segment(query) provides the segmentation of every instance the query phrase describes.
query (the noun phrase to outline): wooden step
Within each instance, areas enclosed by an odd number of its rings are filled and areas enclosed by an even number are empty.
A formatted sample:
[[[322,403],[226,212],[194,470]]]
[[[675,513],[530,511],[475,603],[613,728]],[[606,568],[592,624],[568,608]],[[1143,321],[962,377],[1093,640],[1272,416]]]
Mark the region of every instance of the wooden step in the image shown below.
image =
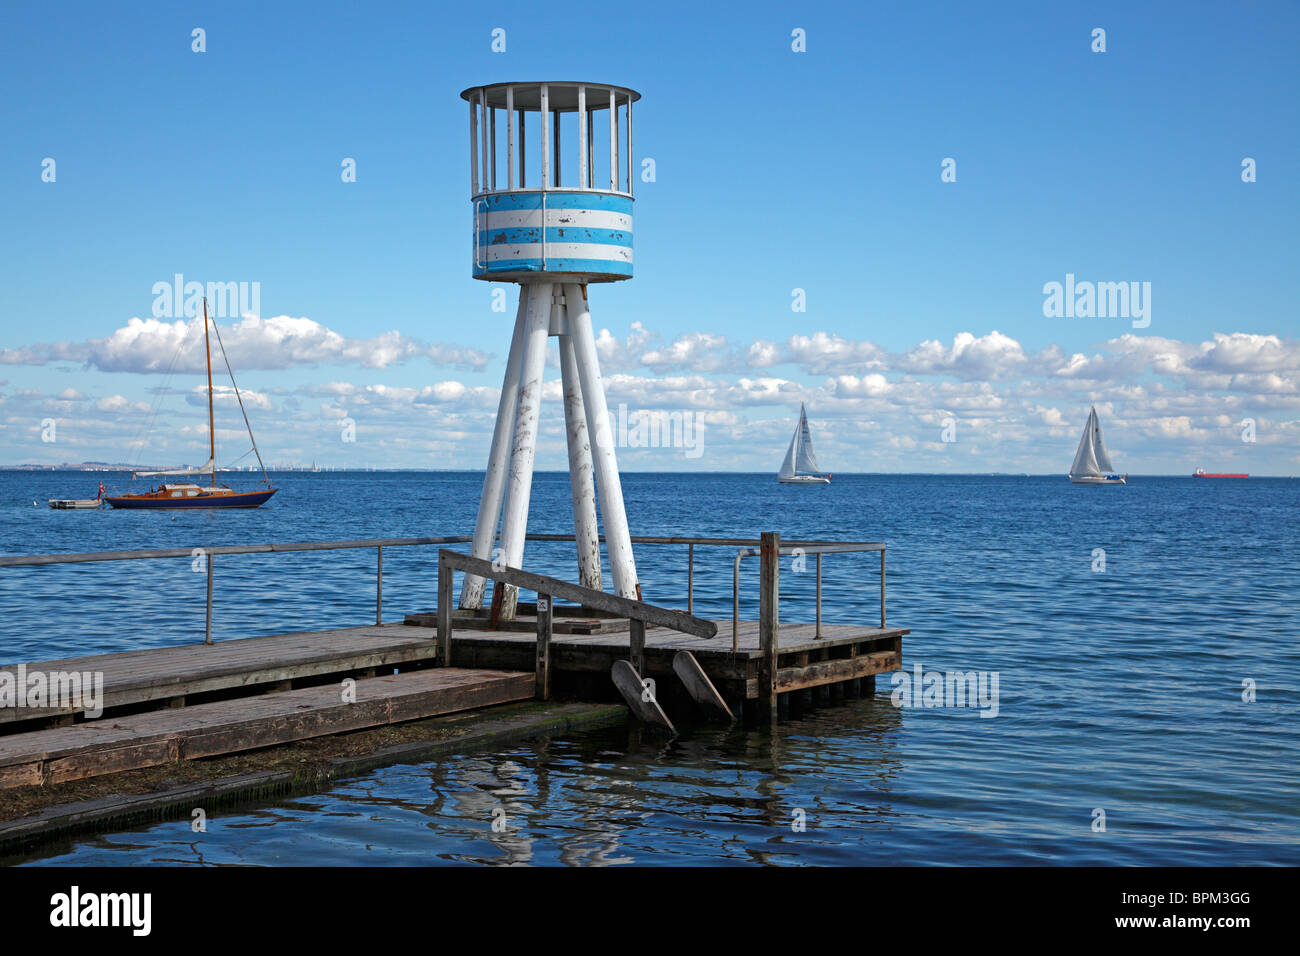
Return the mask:
[[[171,762],[249,750],[315,737],[527,699],[534,696],[535,678],[532,673],[454,668],[437,668],[355,681],[355,704],[343,701],[343,682],[102,720],[0,737],[0,788],[61,782]]]

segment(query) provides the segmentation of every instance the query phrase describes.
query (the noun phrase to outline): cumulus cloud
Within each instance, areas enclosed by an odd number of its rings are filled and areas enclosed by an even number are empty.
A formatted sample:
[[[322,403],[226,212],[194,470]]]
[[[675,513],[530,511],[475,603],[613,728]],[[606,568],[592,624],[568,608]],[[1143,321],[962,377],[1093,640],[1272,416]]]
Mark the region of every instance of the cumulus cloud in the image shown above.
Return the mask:
[[[1027,361],[1024,351],[1019,342],[995,330],[986,335],[978,337],[966,331],[956,335],[950,347],[936,340],[928,340],[892,360],[891,367],[919,374],[949,375],[968,380],[976,379],[989,380],[1005,378],[1020,371]]]
[[[491,356],[476,349],[439,344],[430,345],[393,330],[370,338],[348,338],[306,317],[280,316],[266,318],[247,316],[221,331],[221,340],[233,366],[242,370],[286,369],[294,366],[353,365],[379,370],[417,358],[425,358],[434,364],[479,370],[487,365]],[[133,318],[104,338],[78,342],[63,342],[0,350],[0,364],[43,365],[55,362],[76,362],[107,372],[161,373],[199,373],[206,368],[203,320],[199,318],[170,321],[152,318]],[[215,360],[220,363],[220,353],[214,343]]]

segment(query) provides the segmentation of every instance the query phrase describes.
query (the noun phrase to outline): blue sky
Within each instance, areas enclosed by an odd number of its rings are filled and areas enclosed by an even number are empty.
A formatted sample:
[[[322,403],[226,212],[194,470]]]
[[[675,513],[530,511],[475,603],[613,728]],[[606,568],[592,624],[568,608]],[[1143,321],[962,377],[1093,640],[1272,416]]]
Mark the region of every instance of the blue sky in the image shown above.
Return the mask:
[[[636,159],[654,158],[657,181],[636,184],[636,279],[594,293],[593,319],[611,335],[605,355],[611,402],[705,415],[708,453],[693,460],[667,449],[627,449],[625,468],[776,469],[802,399],[810,405],[823,465],[834,471],[1063,471],[1090,405],[1097,402],[1118,468],[1144,474],[1232,464],[1260,474],[1300,472],[1297,220],[1300,7],[1293,4],[847,4],[641,5],[499,4],[478,8],[424,4],[140,4],[113,8],[13,3],[0,16],[0,269],[0,462],[83,460],[195,461],[205,440],[182,374],[146,449],[130,448],[165,376],[140,372],[150,348],[95,347],[150,311],[157,280],[260,282],[260,316],[306,319],[318,345],[230,337],[261,443],[273,460],[383,466],[482,467],[513,314],[490,311],[490,286],[469,278],[470,195],[465,86],[511,79],[587,79],[636,87]],[[1151,325],[1135,330],[1125,318],[1045,318],[1042,287],[1070,273],[1082,280],[1151,283]],[[365,352],[380,334],[396,333],[412,355],[378,364]],[[542,467],[564,461],[557,407],[543,431]],[[340,412],[357,421],[357,442],[339,443]],[[41,420],[60,421],[60,441],[40,442]],[[340,182],[342,158],[357,160],[357,182]],[[956,443],[939,441],[944,418],[958,422]],[[955,158],[957,182],[940,182],[941,161]],[[1257,161],[1257,182],[1241,182],[1242,158]],[[791,312],[791,289],[806,290],[807,312]],[[206,29],[207,52],[191,52],[193,28]],[[806,30],[807,52],[791,51],[792,29]],[[506,53],[490,51],[495,27],[506,29]],[[56,160],[56,182],[41,182],[43,158]],[[1239,440],[1244,418],[1256,421],[1256,442]],[[1091,51],[1096,27],[1106,30],[1106,52]]]

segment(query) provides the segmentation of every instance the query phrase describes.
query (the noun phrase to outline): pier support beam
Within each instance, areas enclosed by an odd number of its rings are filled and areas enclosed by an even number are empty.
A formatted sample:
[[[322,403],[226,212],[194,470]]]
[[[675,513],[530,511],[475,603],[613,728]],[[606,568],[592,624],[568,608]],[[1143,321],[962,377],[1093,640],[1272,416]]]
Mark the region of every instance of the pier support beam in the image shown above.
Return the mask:
[[[575,350],[570,335],[561,333],[558,338],[568,453],[570,481],[580,585],[596,590],[602,590],[602,574],[596,506],[596,498],[591,444]],[[565,308],[557,304],[556,310]]]
[[[520,567],[523,556],[539,419],[541,397],[554,284],[545,283],[528,283],[521,289],[521,297],[526,291],[528,300],[520,369],[519,388],[502,522],[501,540],[502,562],[508,567]],[[518,588],[498,582],[494,588],[493,617],[509,620],[514,619]]]
[[[588,305],[583,287],[575,283],[564,286],[569,332],[574,346],[596,475],[596,481],[615,592],[622,597],[640,600],[640,594],[614,448],[614,442]]]
[[[491,560],[501,512],[506,477],[510,462],[510,447],[515,425],[523,344],[528,300],[528,288],[521,285],[517,314],[506,367],[470,555],[483,560]],[[483,577],[466,574],[463,580],[460,601],[460,608],[475,609],[481,608],[485,584]]]

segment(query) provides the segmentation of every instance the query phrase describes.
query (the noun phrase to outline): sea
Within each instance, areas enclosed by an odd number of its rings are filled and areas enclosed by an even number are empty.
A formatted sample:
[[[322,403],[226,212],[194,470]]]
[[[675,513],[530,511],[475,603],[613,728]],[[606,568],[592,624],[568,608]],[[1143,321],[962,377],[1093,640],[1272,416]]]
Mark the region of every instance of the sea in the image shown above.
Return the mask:
[[[84,837],[47,848],[24,862],[60,865],[1021,865],[1297,865],[1300,847],[1300,481],[1135,476],[1123,487],[1074,486],[1062,476],[836,475],[830,486],[783,486],[770,474],[628,474],[622,476],[628,519],[635,534],[877,540],[888,544],[888,621],[904,628],[904,672],[878,677],[876,697],[826,704],[767,731],[692,727],[670,742],[623,727],[527,741],[489,751],[384,767],[310,794],[213,812],[203,834],[182,819]],[[55,511],[48,497],[93,497],[97,483],[126,488],[128,474],[0,471],[0,554],[26,554],[469,534],[476,510],[482,473],[289,472],[273,475],[279,493],[259,511],[236,512]],[[0,661],[11,663],[202,641],[207,576],[188,558],[0,570]],[[374,622],[375,553],[363,551],[223,556],[215,564],[214,640]],[[824,558],[825,621],[871,621],[878,613],[877,556],[839,553]],[[435,550],[412,546],[384,551],[385,620],[435,606]],[[641,545],[635,554],[646,600],[684,607],[688,561],[682,546]],[[696,548],[695,612],[729,618],[734,547]],[[533,484],[530,531],[573,533],[566,473],[538,473]],[[917,674],[980,674],[988,697],[978,706],[906,690]],[[815,576],[784,559],[781,618],[812,620]],[[525,567],[574,579],[572,544],[529,543]],[[757,561],[743,566],[742,603],[756,607]]]

